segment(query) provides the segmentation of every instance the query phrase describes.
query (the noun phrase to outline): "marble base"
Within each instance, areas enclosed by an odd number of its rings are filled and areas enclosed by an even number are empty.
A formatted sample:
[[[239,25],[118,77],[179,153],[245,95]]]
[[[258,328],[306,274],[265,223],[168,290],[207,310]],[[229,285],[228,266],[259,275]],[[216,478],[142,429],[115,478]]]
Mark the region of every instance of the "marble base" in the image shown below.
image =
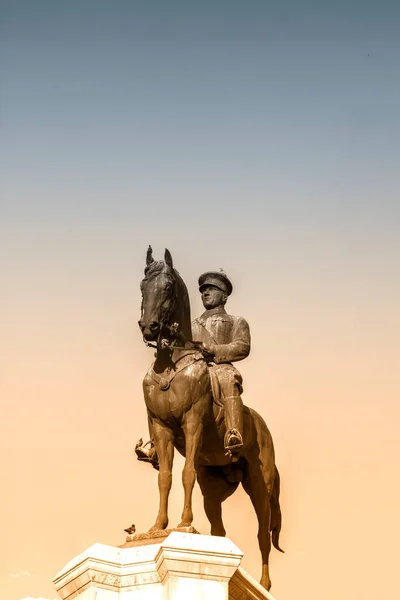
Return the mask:
[[[240,564],[243,554],[237,546],[228,538],[173,531],[159,543],[148,543],[149,537],[143,538],[148,544],[135,545],[140,539],[128,541],[121,548],[97,543],[68,563],[56,576],[53,581],[61,600],[147,600],[274,600],[272,596],[241,568]]]

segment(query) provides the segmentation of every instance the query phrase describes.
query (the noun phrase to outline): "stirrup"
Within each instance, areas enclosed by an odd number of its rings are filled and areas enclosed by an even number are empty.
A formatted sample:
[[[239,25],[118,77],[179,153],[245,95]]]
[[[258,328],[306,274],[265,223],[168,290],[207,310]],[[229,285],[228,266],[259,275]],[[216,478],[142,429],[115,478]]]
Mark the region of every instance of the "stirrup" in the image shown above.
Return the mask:
[[[238,430],[236,429],[231,429],[226,432],[224,439],[224,444],[226,452],[227,455],[231,455],[233,449],[233,451],[241,449],[243,446],[243,440],[242,436]],[[229,444],[229,439],[234,436],[241,441],[240,442],[235,444]]]
[[[136,444],[135,451],[138,460],[141,461],[150,463],[156,470],[159,470],[159,463],[158,456],[152,441],[148,441],[147,443],[143,445],[143,440],[138,440],[140,441]]]

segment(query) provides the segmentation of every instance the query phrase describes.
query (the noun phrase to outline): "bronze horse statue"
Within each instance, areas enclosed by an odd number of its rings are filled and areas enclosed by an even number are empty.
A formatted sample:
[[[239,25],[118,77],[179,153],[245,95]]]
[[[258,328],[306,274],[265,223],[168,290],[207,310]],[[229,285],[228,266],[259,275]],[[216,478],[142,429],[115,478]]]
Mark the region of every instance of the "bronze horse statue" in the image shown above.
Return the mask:
[[[214,402],[207,362],[199,345],[192,341],[189,296],[186,286],[179,274],[174,268],[170,251],[165,251],[164,261],[154,261],[151,246],[147,253],[145,276],[141,283],[142,303],[139,325],[147,345],[156,347],[155,361],[145,376],[143,384],[145,402],[147,407],[150,434],[159,459],[159,511],[152,530],[166,529],[168,522],[168,498],[172,481],[174,447],[185,457],[182,479],[184,490],[184,506],[179,527],[190,527],[193,521],[192,494],[196,476],[204,498],[204,508],[211,525],[211,535],[225,536],[221,505],[237,488],[240,482],[251,499],[258,519],[258,537],[262,560],[261,584],[269,591],[271,584],[268,565],[271,543],[279,550],[279,537],[281,526],[281,514],[279,502],[279,474],[276,467],[272,437],[262,417],[252,408],[244,407],[244,445],[237,463],[225,454],[224,443],[225,426],[220,406]]]

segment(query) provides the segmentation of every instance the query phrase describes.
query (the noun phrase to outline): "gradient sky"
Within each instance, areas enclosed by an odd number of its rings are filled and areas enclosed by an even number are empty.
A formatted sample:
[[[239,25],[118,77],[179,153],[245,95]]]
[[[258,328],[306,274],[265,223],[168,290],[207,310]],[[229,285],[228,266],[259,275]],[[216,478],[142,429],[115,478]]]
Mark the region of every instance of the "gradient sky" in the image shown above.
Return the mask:
[[[0,385],[2,434],[0,444],[2,478],[0,572],[1,599],[55,598],[51,578],[74,556],[95,542],[122,544],[124,528],[133,522],[145,532],[155,520],[157,495],[155,471],[135,461],[132,451],[137,438],[146,436],[146,418],[140,383],[153,355],[143,345],[137,325],[145,252],[150,242],[158,258],[168,246],[190,291],[193,317],[202,310],[195,282],[203,270],[225,268],[236,288],[227,308],[250,321],[253,353],[240,366],[245,382],[245,401],[262,413],[272,431],[282,480],[283,554],[271,553],[272,592],[278,600],[390,599],[396,597],[400,494],[399,468],[400,250],[400,187],[398,173],[400,146],[400,10],[397,2],[328,2],[209,1],[196,2],[19,0],[0,2],[0,260],[4,292],[0,297]],[[240,491],[225,504],[227,533],[245,553],[243,566],[258,579],[260,570],[255,517],[245,494]],[[180,459],[176,460],[170,524],[178,523],[182,499]],[[195,526],[205,534],[208,529],[198,489],[195,495]]]

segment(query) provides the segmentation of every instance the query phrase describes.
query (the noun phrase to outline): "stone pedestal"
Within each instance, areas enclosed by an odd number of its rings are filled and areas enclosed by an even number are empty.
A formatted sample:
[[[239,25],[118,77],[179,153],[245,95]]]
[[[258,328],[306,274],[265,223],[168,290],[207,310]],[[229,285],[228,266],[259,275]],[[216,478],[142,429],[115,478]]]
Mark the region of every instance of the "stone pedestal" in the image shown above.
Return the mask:
[[[174,531],[159,543],[140,545],[117,547],[97,543],[71,561],[54,578],[55,587],[62,600],[146,600],[274,600],[272,596],[239,566],[243,555],[241,551],[227,538],[179,532]]]

